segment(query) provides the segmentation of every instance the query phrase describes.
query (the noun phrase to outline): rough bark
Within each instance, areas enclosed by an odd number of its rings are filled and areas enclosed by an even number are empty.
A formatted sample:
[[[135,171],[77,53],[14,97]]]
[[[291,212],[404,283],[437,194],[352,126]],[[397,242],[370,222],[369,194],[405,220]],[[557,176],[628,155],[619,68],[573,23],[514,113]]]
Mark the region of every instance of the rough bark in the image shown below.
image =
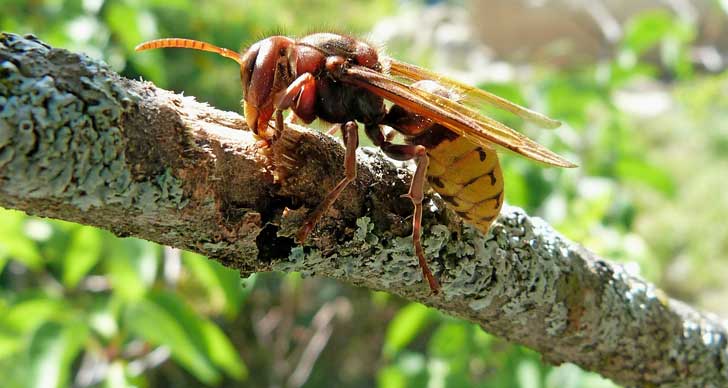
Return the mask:
[[[693,387],[728,387],[728,350],[725,324],[664,295],[652,285],[563,238],[546,223],[508,206],[486,236],[460,223],[437,197],[427,197],[424,243],[432,268],[443,285],[442,294],[431,296],[411,251],[410,202],[398,196],[407,191],[410,171],[390,161],[373,149],[358,150],[358,177],[302,247],[291,239],[301,221],[342,176],[343,149],[336,139],[292,125],[272,147],[260,148],[238,114],[221,111],[146,83],[124,79],[86,56],[50,47],[35,38],[5,34],[0,37],[0,206],[108,229],[119,236],[133,236],[204,254],[242,273],[276,270],[331,277],[353,285],[386,291],[477,323],[489,332],[538,350],[550,363],[572,362],[628,386]]]

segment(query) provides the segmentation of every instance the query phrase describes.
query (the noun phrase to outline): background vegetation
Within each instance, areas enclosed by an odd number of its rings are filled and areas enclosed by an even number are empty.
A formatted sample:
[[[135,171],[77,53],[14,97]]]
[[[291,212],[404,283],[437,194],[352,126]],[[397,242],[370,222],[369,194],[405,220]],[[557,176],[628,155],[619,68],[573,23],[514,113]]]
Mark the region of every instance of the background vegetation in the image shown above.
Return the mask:
[[[0,209],[0,373],[4,387],[104,386],[175,387],[197,386],[348,387],[615,387],[612,383],[569,364],[554,368],[541,363],[538,354],[489,335],[473,325],[384,294],[349,287],[324,279],[302,279],[296,274],[259,274],[241,280],[238,274],[200,256],[74,224],[30,217],[18,212]],[[728,188],[728,74],[695,68],[691,56],[697,34],[696,26],[667,11],[649,11],[635,15],[624,26],[624,35],[611,55],[593,63],[562,67],[546,64],[513,66],[518,76],[502,82],[490,82],[480,85],[566,122],[555,133],[525,128],[526,133],[581,164],[573,171],[548,170],[512,155],[504,155],[508,202],[541,215],[570,238],[661,285],[671,295],[727,316],[725,307],[728,240],[728,197],[722,195]],[[416,14],[426,2],[293,0],[195,2],[190,0],[4,0],[0,17],[0,31],[34,34],[53,45],[99,57],[126,76],[153,80],[157,85],[190,94],[223,109],[239,110],[240,90],[236,65],[213,55],[183,50],[169,50],[135,54],[132,47],[144,40],[159,37],[190,37],[238,49],[272,33],[299,34],[327,28],[362,35],[381,26],[380,21]],[[401,35],[387,44],[391,55],[426,65],[436,64],[431,51],[415,51]],[[497,111],[492,114],[520,129],[524,124]],[[650,115],[648,103],[656,98],[663,108]]]

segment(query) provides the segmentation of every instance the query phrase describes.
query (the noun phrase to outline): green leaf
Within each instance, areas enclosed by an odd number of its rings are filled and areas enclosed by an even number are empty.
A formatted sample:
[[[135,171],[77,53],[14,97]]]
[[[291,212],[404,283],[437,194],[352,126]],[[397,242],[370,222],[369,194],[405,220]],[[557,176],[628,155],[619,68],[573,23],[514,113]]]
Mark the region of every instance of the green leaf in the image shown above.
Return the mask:
[[[200,322],[208,355],[214,363],[230,376],[238,380],[242,380],[246,379],[248,375],[248,371],[235,348],[219,327],[208,321]]]
[[[529,194],[530,192],[523,174],[520,167],[521,162],[514,162],[508,158],[508,162],[506,162],[506,158],[504,158],[503,168],[504,180],[508,185],[508,189],[506,194],[508,203],[517,206],[524,207],[528,205],[529,201]]]
[[[167,74],[160,65],[163,61],[163,54],[158,50],[142,53],[136,53],[134,49],[137,45],[150,38],[149,36],[145,36],[142,25],[145,20],[144,16],[152,17],[149,15],[145,15],[139,11],[138,7],[133,7],[123,2],[109,2],[105,13],[106,17],[106,22],[116,38],[120,40],[125,55],[127,60],[132,61],[136,70],[153,80],[160,85],[166,85]]]
[[[39,270],[43,267],[44,263],[36,242],[27,236],[24,231],[24,224],[30,218],[21,212],[0,209],[0,242],[0,257],[4,262],[7,258],[16,260],[32,270]]]
[[[640,54],[656,46],[671,30],[674,25],[674,17],[669,12],[662,10],[645,12],[631,19],[626,25],[624,38],[622,43],[624,47]]]
[[[474,355],[473,342],[473,330],[481,330],[469,323],[453,319],[440,324],[433,334],[428,344],[428,353],[431,357],[429,369],[431,384],[437,377],[445,382],[447,387],[466,387],[472,385],[468,378],[471,360]],[[439,378],[435,372],[439,372]]]
[[[143,38],[140,30],[139,19],[139,13],[136,8],[128,6],[122,2],[111,2],[106,11],[106,21],[111,30],[115,33],[117,38],[121,40],[127,52],[133,52],[135,46],[142,42]]]
[[[72,364],[81,349],[88,335],[88,329],[80,322],[74,322],[74,324],[64,325],[54,322],[49,322],[38,328],[31,341],[28,351],[28,357],[30,374],[28,377],[29,387],[45,388],[62,387],[67,386]]]
[[[206,357],[232,377],[241,380],[247,377],[247,371],[235,348],[221,330],[211,322],[202,318],[193,311],[175,294],[169,293],[157,292],[150,295],[149,298],[171,315],[180,323],[184,330],[197,348],[204,352]]]
[[[16,333],[10,330],[8,330],[0,326],[0,359],[5,358],[14,354],[21,350],[25,345],[24,338]]]
[[[181,314],[175,313],[176,308],[170,308],[169,301],[157,300],[161,298],[143,299],[132,305],[126,310],[125,321],[130,331],[154,345],[168,347],[174,359],[201,381],[207,384],[216,384],[221,377],[206,355],[205,350],[198,343],[203,336],[200,332],[190,332],[190,328],[197,324],[190,321],[191,312]]]
[[[72,235],[70,245],[67,250],[64,257],[62,280],[65,286],[69,288],[75,288],[78,283],[97,263],[101,257],[102,241],[103,236],[100,230],[90,227],[81,227]]]
[[[390,365],[380,370],[377,377],[377,384],[378,388],[406,388],[408,379],[406,375],[395,365]]]
[[[150,294],[143,301],[128,309],[126,316],[132,330],[153,344],[168,346],[174,358],[201,381],[208,383],[216,383],[221,377],[215,365],[235,379],[240,380],[247,378],[248,372],[233,345],[220,329],[211,322],[202,318],[193,311],[175,294],[167,292],[155,292]]]
[[[395,355],[405,347],[423,330],[434,315],[433,311],[423,305],[416,303],[411,303],[401,309],[388,325],[385,340],[383,352],[386,357],[391,357]]]
[[[642,159],[632,158],[621,158],[618,163],[616,168],[618,176],[625,180],[646,184],[654,189],[659,191],[669,197],[675,196],[676,188],[671,175],[664,169],[654,165],[650,164]]]
[[[220,264],[201,255],[183,251],[182,255],[185,265],[190,271],[192,275],[200,281],[205,288],[209,305],[215,310],[219,311],[223,310],[228,317],[233,317],[238,311],[241,305],[244,294],[241,284],[239,272],[225,267]]]
[[[468,352],[471,341],[469,333],[470,329],[469,324],[457,320],[452,322],[446,322],[440,325],[433,334],[428,344],[429,355],[451,359]]]
[[[0,322],[7,328],[22,333],[34,330],[40,325],[70,308],[64,301],[43,297],[37,297],[39,298],[28,299],[11,306],[0,318]]]
[[[289,288],[293,293],[300,288],[303,281],[301,274],[297,272],[291,272],[283,276],[282,280],[284,286]]]
[[[590,112],[592,106],[602,103],[607,99],[608,93],[595,81],[593,73],[585,71],[580,73],[567,75],[554,74],[546,85],[546,96],[547,104],[550,109],[548,113],[554,117],[564,121],[577,128],[583,128],[590,124],[592,119]]]
[[[388,302],[392,299],[392,295],[388,293],[381,291],[370,291],[370,297],[372,304],[378,308],[381,308],[387,305]]]
[[[629,56],[636,57],[659,45],[662,63],[672,70],[678,76],[684,78],[691,75],[692,69],[689,44],[695,39],[696,33],[695,26],[664,10],[645,12],[634,18],[627,23],[626,33],[622,43],[622,51],[619,56]]]
[[[9,260],[9,256],[7,253],[7,251],[4,246],[0,245],[0,276]]]
[[[133,300],[143,297],[148,287],[152,285],[156,277],[159,261],[159,247],[152,243],[137,239],[131,238],[127,239],[110,239],[110,254],[106,262],[108,266],[108,275],[110,279],[115,293],[123,298]]]
[[[473,345],[476,348],[481,352],[489,351],[494,341],[494,337],[490,334],[480,328],[475,328],[472,335]]]

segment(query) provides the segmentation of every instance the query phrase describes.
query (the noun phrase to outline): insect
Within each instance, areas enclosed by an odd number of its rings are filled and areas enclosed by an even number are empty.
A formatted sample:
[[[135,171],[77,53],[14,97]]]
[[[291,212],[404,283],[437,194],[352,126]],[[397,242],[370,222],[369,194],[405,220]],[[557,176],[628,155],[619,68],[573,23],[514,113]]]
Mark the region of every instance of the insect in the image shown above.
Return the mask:
[[[346,174],[311,214],[297,232],[296,241],[303,243],[321,218],[356,175],[356,149],[358,145],[358,121],[364,125],[366,135],[390,157],[397,160],[415,160],[416,168],[407,197],[412,201],[414,208],[412,233],[414,249],[423,274],[434,294],[441,288],[428,266],[421,243],[422,204],[426,181],[465,220],[486,233],[503,204],[503,178],[494,146],[500,146],[541,163],[561,167],[576,167],[572,163],[505,125],[479,113],[470,106],[488,103],[547,128],[556,128],[560,123],[488,92],[469,86],[427,70],[380,54],[376,48],[366,42],[348,36],[330,33],[315,33],[296,39],[280,36],[273,36],[253,44],[243,54],[200,41],[176,38],[152,40],[136,47],[137,51],[174,47],[213,52],[236,61],[240,66],[245,119],[251,131],[268,141],[275,141],[284,129],[283,112],[289,109],[303,122],[309,123],[318,118],[335,125],[330,132],[341,130],[346,148],[344,164]],[[385,125],[404,135],[405,144],[394,144],[384,130]],[[386,99],[394,104],[389,110],[385,104]],[[272,118],[276,125],[268,126]]]

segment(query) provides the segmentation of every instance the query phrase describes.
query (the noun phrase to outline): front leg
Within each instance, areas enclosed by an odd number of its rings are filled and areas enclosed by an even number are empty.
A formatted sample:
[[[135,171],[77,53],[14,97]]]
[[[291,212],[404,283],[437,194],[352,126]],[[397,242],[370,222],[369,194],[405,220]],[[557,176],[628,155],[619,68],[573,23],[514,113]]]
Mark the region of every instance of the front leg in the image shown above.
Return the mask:
[[[343,136],[346,146],[346,150],[344,163],[345,169],[345,176],[328,194],[306,221],[296,234],[296,241],[303,244],[320,219],[333,204],[342,192],[357,176],[356,165],[356,150],[358,146],[358,127],[355,122],[351,121],[339,126],[343,132]]]
[[[276,133],[275,137],[278,138],[284,129],[283,111],[290,108],[294,111],[295,115],[305,123],[310,123],[315,119],[316,85],[315,79],[311,73],[304,73],[297,78],[283,91],[275,97],[274,101],[275,113]]]

